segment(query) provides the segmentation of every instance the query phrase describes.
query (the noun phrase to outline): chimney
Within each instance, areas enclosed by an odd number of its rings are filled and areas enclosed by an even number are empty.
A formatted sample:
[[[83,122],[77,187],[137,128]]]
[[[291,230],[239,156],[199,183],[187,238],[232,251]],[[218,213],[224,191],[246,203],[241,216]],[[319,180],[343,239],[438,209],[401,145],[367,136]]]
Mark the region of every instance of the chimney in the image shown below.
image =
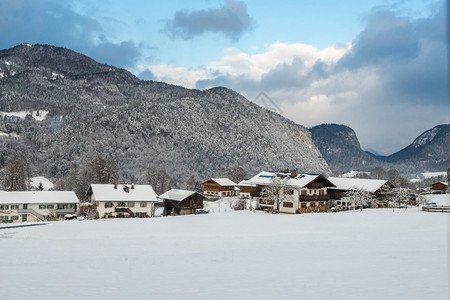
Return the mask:
[[[134,189],[134,184],[131,184],[131,189]]]
[[[291,178],[293,178],[297,177],[298,173],[298,172],[297,168],[292,168],[290,171],[291,174]]]
[[[114,184],[114,189],[117,189],[117,183]]]
[[[123,186],[123,190],[127,193],[129,193],[129,187],[125,185]]]

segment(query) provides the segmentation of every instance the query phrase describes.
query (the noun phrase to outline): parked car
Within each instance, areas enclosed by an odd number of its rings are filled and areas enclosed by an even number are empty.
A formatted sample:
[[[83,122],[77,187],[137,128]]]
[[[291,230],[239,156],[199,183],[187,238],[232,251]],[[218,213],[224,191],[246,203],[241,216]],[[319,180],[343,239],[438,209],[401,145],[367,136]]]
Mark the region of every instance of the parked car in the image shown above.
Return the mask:
[[[426,207],[435,207],[438,205],[434,202],[428,202],[423,205]]]
[[[201,209],[197,209],[193,212],[196,214],[206,214],[210,212],[207,210]]]

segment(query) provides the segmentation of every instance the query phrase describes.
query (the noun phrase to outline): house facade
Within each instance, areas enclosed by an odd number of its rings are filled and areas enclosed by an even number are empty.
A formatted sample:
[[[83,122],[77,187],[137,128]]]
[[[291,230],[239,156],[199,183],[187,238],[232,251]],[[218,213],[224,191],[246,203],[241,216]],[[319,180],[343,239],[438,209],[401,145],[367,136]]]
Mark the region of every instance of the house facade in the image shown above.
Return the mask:
[[[235,187],[236,187],[236,183],[227,178],[212,178],[202,183],[202,190],[205,195],[210,196],[225,197],[236,196],[236,192]]]
[[[146,218],[154,216],[154,211],[155,203],[159,201],[151,185],[145,185],[107,184],[91,184],[87,193],[88,201],[93,204],[93,208],[97,210],[99,218],[109,218],[132,217]]]
[[[257,199],[257,209],[277,211],[284,213],[300,213],[316,211],[323,211],[327,209],[330,196],[327,192],[328,188],[335,186],[322,175],[299,174],[294,170],[282,172],[262,172],[248,180],[240,181],[239,186],[241,191],[240,197],[246,199]]]
[[[0,191],[0,221],[5,223],[28,222],[34,222],[56,220],[60,220],[64,219],[66,215],[76,215],[79,201],[76,195],[73,191],[12,191],[10,192]]]
[[[448,189],[448,183],[444,182],[435,182],[437,183],[433,183],[430,189],[431,191],[435,191],[435,192],[439,191],[440,193],[445,194]]]
[[[183,190],[177,189],[172,189],[167,192],[159,196],[158,199],[164,203],[164,215],[180,215],[193,214],[196,209],[202,209],[204,206],[203,201],[207,199],[204,195],[194,191]]]
[[[356,204],[345,198],[345,193],[354,190],[363,190],[370,193],[376,197],[376,198],[381,200],[385,197],[385,193],[391,190],[396,187],[388,180],[366,179],[354,178],[332,177],[328,177],[328,180],[336,186],[329,188],[328,192],[334,204],[335,204],[341,207],[354,208]]]

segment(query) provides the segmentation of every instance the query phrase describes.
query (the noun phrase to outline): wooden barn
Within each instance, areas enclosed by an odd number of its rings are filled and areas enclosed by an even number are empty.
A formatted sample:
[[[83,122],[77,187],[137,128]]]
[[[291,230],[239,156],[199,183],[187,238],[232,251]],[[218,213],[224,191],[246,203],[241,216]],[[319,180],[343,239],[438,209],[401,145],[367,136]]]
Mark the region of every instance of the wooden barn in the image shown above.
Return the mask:
[[[212,178],[202,183],[203,187],[202,190],[204,194],[210,196],[225,197],[236,196],[236,190],[235,192],[236,183],[227,178]]]
[[[437,183],[433,183],[431,187],[431,191],[438,191],[443,194],[445,194],[448,189],[448,184],[445,182],[435,182]]]
[[[196,209],[201,209],[204,207],[203,202],[207,198],[203,195],[197,192],[193,191],[174,189],[172,189],[167,192],[163,194],[158,197],[164,204],[164,215],[180,215],[193,214]]]

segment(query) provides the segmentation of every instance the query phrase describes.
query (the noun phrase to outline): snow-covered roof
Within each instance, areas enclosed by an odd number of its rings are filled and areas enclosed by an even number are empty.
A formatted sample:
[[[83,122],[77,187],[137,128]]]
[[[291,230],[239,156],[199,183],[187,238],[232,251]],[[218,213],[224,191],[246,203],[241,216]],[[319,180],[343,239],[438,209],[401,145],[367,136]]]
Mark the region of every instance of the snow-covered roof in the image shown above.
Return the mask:
[[[182,190],[178,189],[172,189],[167,192],[159,196],[158,198],[163,200],[165,199],[178,201],[182,201],[192,195],[196,193],[195,191]]]
[[[286,185],[297,188],[303,188],[320,176],[321,175],[300,174],[295,177],[294,178],[290,177],[290,173],[282,173],[262,171],[262,172],[247,180],[242,181],[238,184],[241,186],[248,186],[267,185],[271,185],[273,176],[283,176],[288,179]]]
[[[351,178],[330,177],[327,179],[332,182],[337,187],[334,189],[345,190],[350,190],[359,189],[364,190],[368,192],[375,192],[385,184],[389,181],[385,180],[369,179]]]
[[[211,178],[211,180],[212,180],[218,184],[222,186],[234,186],[237,184],[231,180],[227,178]]]
[[[101,202],[110,201],[137,202],[158,202],[157,195],[153,189],[151,185],[134,185],[132,189],[132,185],[117,184],[116,189],[114,184],[91,184],[92,192],[96,201]],[[128,187],[128,192],[124,191],[127,189],[124,187]]]
[[[438,184],[442,184],[448,186],[448,183],[443,181],[439,182],[432,183],[432,185]]]
[[[60,203],[80,203],[76,195],[73,191],[18,191],[6,192],[2,191],[0,194],[0,203],[11,204],[30,204],[53,203],[53,204]]]

